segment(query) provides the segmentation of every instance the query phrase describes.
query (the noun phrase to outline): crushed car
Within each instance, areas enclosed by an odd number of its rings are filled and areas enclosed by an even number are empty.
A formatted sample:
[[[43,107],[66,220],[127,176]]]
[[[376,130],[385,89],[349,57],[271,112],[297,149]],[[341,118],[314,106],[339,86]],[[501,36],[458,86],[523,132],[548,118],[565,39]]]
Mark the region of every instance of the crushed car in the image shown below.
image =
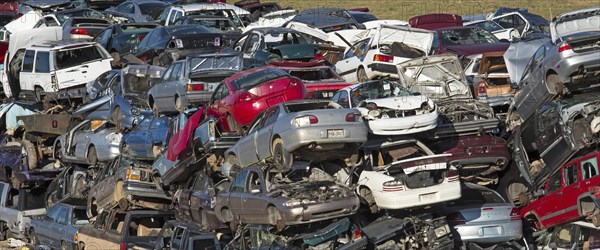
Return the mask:
[[[68,162],[95,165],[99,162],[104,162],[109,161],[120,155],[120,146],[122,138],[122,134],[116,132],[116,128],[112,127],[105,121],[93,120],[85,120],[63,135],[60,136],[55,140],[53,148],[53,155],[54,159],[58,159],[64,162]]]

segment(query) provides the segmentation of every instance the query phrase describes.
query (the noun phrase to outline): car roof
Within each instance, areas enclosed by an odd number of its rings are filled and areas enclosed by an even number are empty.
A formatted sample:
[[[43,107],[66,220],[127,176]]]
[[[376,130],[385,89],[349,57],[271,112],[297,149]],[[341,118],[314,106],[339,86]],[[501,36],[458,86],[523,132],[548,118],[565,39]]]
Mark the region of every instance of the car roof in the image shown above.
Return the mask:
[[[190,11],[205,10],[209,10],[228,9],[233,10],[237,13],[251,14],[246,10],[241,8],[233,5],[222,3],[194,3],[192,4],[186,4],[178,5],[174,8],[180,8],[187,12]]]

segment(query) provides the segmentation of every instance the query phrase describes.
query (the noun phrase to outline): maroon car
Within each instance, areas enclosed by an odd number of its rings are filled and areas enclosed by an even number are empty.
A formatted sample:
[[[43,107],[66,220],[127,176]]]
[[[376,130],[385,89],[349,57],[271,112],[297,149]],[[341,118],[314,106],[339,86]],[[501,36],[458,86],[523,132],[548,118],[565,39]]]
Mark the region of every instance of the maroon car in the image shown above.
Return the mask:
[[[417,28],[430,30],[443,28],[450,27],[462,26],[463,24],[462,18],[460,15],[448,14],[425,14],[427,15],[416,16],[409,19],[409,25],[414,28]]]
[[[461,58],[477,54],[481,54],[485,52],[498,51],[506,51],[511,44],[507,42],[502,42],[499,40],[491,33],[478,27],[466,26],[460,27],[453,27],[438,29],[434,30],[438,33],[434,36],[433,46],[436,54],[450,53],[458,55]],[[469,60],[465,58],[465,62],[463,67]]]
[[[506,145],[506,141],[502,138],[489,135],[482,135],[480,136],[463,136],[441,140],[432,145],[435,153],[440,154],[444,153],[451,154],[448,158],[449,164],[455,166],[459,171],[459,175],[462,180],[476,183],[482,185],[495,184],[498,180],[498,174],[506,168],[511,156]]]
[[[330,67],[325,65],[324,61],[310,62],[293,62],[285,61],[283,62],[272,62],[271,65],[275,66],[287,72],[292,76],[300,78],[303,81],[307,91],[307,99],[330,99],[336,91],[353,84],[348,83]]]

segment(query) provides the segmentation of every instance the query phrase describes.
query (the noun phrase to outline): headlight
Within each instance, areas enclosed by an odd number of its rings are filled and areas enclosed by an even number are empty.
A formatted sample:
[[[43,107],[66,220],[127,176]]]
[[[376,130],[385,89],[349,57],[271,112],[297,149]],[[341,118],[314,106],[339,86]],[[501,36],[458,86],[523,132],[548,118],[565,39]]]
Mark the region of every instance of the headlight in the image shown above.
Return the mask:
[[[133,169],[128,169],[127,172],[127,179],[132,180],[138,180],[138,182],[141,178],[140,173],[142,171]]]
[[[290,207],[298,206],[302,204],[302,202],[300,200],[292,199],[288,201],[284,203],[283,202],[283,206]]]
[[[380,116],[380,114],[381,114],[379,110],[369,110],[368,112],[368,116],[375,118]]]

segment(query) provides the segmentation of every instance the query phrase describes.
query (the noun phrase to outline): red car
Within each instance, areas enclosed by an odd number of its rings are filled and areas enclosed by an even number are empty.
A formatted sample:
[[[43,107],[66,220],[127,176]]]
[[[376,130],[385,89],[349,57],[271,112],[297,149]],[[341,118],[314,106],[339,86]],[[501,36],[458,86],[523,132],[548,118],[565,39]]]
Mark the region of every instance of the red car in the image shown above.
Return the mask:
[[[531,222],[539,229],[552,227],[567,222],[576,220],[585,217],[590,217],[595,226],[600,226],[599,200],[600,196],[600,172],[598,159],[600,156],[600,152],[596,152],[577,158],[563,165],[558,171],[548,178],[541,197],[526,206],[520,210],[521,216]]]
[[[284,70],[292,76],[300,78],[303,81],[307,91],[307,99],[331,99],[334,93],[339,90],[352,84],[348,83],[333,70],[328,66],[324,65],[324,61],[312,62],[291,62],[288,61],[284,62],[273,62],[272,65]]]
[[[307,95],[306,89],[301,79],[291,76],[283,70],[272,66],[259,67],[237,73],[223,80],[221,84],[216,87],[210,101],[207,111],[207,116],[212,116],[219,121],[220,127],[223,131],[234,131],[240,133],[243,127],[249,125],[258,114],[270,107],[280,103],[288,101],[305,99]]]
[[[409,19],[409,25],[414,28],[426,29],[429,30],[442,28],[459,26],[463,26],[462,18],[460,15],[448,14],[428,14],[426,15],[416,16]]]

